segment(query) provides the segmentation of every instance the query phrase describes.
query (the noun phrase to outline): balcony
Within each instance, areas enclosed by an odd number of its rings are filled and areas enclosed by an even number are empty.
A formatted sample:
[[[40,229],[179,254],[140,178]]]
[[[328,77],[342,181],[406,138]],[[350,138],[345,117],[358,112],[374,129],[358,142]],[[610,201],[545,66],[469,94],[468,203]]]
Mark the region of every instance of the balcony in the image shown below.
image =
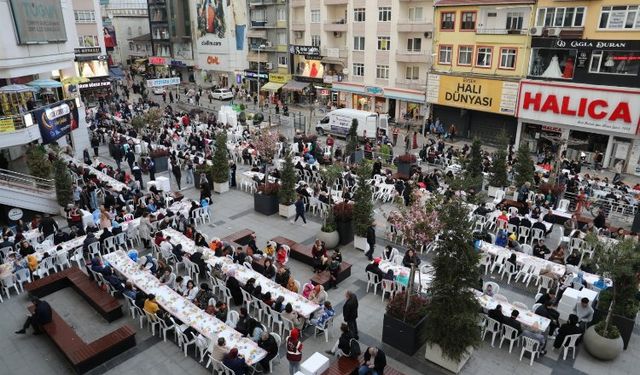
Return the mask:
[[[278,4],[284,4],[286,0],[249,0],[249,5],[250,7],[263,6]]]
[[[427,23],[426,20],[400,19],[397,24],[397,32],[433,32],[434,28],[432,23]]]
[[[275,22],[271,23],[266,20],[251,20],[251,27],[257,29],[264,29],[275,28],[277,27]]]
[[[528,31],[529,30],[521,29],[513,29],[497,28],[499,29],[486,28],[478,27],[475,34],[484,35],[527,35]]]
[[[304,0],[291,0],[290,3],[290,5],[292,8],[305,7],[306,3],[306,1]]]
[[[305,31],[306,25],[307,24],[301,23],[292,23],[290,26],[292,31]]]
[[[428,59],[427,52],[424,50],[415,51],[411,50],[396,50],[396,62],[417,63],[427,63]]]
[[[250,38],[255,38],[266,39],[267,37],[267,30],[261,29],[263,30],[257,29],[250,29],[248,30],[247,31],[247,37]]]
[[[414,90],[422,91],[426,90],[426,80],[400,78],[396,78],[396,85],[398,88],[402,88]]]
[[[342,74],[342,70],[348,66],[348,50],[345,48],[322,48],[321,51],[322,57],[323,55],[322,62],[323,64],[334,65],[336,66],[335,70]]]
[[[347,25],[346,20],[342,19],[340,20],[331,20],[324,23],[324,31],[331,32],[346,32],[347,30]]]
[[[265,63],[269,61],[268,54],[264,53],[262,53],[258,54],[257,52],[250,51],[247,55],[247,57],[248,61],[253,62],[260,62]]]
[[[349,1],[347,0],[324,0],[324,4],[327,5],[347,5]]]

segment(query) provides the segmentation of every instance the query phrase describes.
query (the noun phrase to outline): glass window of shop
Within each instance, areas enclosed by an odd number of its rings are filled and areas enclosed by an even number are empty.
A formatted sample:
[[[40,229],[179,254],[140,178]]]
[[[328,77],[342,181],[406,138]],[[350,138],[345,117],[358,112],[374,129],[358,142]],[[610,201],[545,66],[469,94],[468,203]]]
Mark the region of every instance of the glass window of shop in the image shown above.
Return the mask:
[[[606,150],[609,139],[608,135],[597,134],[589,132],[576,131],[572,130],[569,135],[569,141],[567,149],[567,158],[574,159],[579,152],[583,152],[587,155],[587,160],[591,160],[590,155],[595,154],[595,152],[605,152]]]
[[[576,60],[577,50],[556,49],[548,48],[532,48],[529,73],[530,76],[561,79],[572,79],[574,74],[574,65]]]

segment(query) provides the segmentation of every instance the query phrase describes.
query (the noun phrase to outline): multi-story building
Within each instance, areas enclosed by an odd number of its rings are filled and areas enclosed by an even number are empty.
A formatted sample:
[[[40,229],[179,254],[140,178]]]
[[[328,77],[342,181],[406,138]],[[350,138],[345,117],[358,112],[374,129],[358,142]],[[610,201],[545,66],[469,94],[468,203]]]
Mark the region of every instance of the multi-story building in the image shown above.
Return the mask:
[[[392,117],[421,119],[428,114],[425,98],[427,76],[431,63],[431,51],[433,28],[433,1],[389,0],[376,2],[361,0],[292,0],[290,4],[291,10],[291,36],[293,51],[299,50],[304,51],[294,56],[293,73],[299,76],[306,76],[306,72],[320,75],[324,83],[330,85],[330,89],[322,89],[320,95],[316,90],[316,96],[323,101],[330,101],[339,106],[387,113]],[[317,55],[311,56],[305,53],[311,45],[319,48]],[[312,69],[316,61],[321,62],[322,74]],[[323,93],[332,95],[327,97]]]
[[[516,106],[519,81],[527,75],[530,37],[529,32],[534,14],[534,0],[484,0],[471,2],[466,0],[440,0],[435,2],[435,16],[434,55],[433,72],[428,75],[427,101],[433,104],[432,114],[434,121],[440,121],[446,130],[455,124],[457,133],[465,137],[476,137],[491,141],[503,133],[514,139],[517,129]]]
[[[102,13],[110,20],[116,35],[123,39],[123,41],[116,46],[111,56],[114,64],[120,64],[123,66],[132,64],[135,60],[152,55],[150,32],[148,19],[148,6],[146,0],[111,0],[102,4]]]
[[[532,150],[553,149],[558,144],[565,150],[568,157],[573,158],[583,152],[587,162],[591,162],[597,153],[602,153],[604,167],[611,167],[620,161],[624,162],[623,171],[640,175],[640,138],[637,133],[640,120],[640,3],[631,0],[570,1],[538,0],[535,21],[530,29],[532,50],[530,56],[524,59],[527,66],[527,79],[522,81],[519,95],[517,144],[527,143]]]

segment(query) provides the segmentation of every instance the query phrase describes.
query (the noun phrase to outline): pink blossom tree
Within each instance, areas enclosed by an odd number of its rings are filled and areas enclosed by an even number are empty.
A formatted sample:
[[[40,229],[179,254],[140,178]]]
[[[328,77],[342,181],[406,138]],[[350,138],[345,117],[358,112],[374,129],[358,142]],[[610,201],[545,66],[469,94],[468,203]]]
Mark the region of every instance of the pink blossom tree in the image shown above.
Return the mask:
[[[395,230],[401,233],[407,245],[411,248],[418,249],[423,245],[427,244],[432,241],[439,232],[441,227],[436,209],[438,205],[433,199],[425,204],[415,193],[411,205],[407,207],[403,205],[397,210],[392,211],[388,214],[387,219],[390,224],[394,226]]]

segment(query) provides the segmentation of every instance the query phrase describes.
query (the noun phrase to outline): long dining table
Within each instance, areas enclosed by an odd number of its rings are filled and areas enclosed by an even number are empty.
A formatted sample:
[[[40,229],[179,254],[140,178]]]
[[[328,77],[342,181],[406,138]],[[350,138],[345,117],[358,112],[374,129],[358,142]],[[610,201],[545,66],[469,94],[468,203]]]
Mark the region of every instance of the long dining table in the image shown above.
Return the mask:
[[[494,309],[497,305],[501,305],[503,316],[510,316],[513,310],[518,310],[520,314],[518,315],[517,320],[518,321],[527,328],[535,331],[546,332],[551,322],[550,319],[540,316],[529,310],[520,309],[515,307],[508,302],[500,301],[479,291],[475,290],[474,291],[476,298],[485,312]]]
[[[141,270],[139,264],[130,259],[124,251],[119,250],[103,256],[110,266],[141,290],[148,294],[154,294],[159,305],[166,311],[210,340],[214,342],[220,337],[224,337],[229,348],[237,348],[239,353],[243,356],[249,365],[253,365],[265,357],[267,353],[254,342],[244,337],[234,329],[198,307],[176,292],[165,285],[161,284],[159,280],[146,270]]]

